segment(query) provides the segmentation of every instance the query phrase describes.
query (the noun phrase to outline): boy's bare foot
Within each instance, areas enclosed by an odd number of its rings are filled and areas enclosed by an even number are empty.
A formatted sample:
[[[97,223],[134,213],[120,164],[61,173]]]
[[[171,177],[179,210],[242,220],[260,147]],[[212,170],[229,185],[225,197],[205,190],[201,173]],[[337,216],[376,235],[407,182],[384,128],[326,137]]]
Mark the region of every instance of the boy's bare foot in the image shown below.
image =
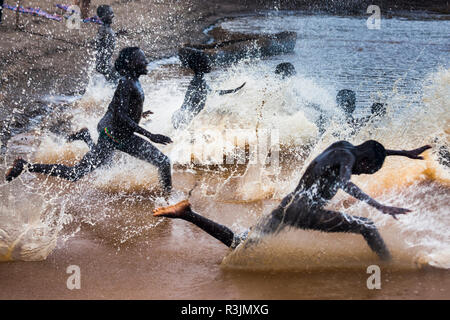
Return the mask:
[[[153,210],[153,216],[158,217],[179,218],[180,218],[186,213],[190,211],[190,203],[188,200],[184,200],[176,204],[165,207],[158,208]]]
[[[21,158],[16,158],[18,159],[15,159],[12,166],[6,173],[5,177],[8,182],[12,181],[12,180],[20,175],[24,169],[25,165],[26,165],[29,163]]]

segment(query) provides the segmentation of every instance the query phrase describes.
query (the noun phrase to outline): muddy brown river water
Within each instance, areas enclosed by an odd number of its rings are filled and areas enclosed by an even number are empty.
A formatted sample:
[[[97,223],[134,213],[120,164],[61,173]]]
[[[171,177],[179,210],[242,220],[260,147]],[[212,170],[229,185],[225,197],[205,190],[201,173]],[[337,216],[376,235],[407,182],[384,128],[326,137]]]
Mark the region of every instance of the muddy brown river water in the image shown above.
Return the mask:
[[[96,171],[75,183],[25,173],[12,183],[0,182],[0,299],[375,299],[450,299],[450,237],[450,173],[438,151],[449,147],[450,82],[448,29],[449,21],[421,21],[394,19],[386,20],[378,34],[366,30],[364,19],[338,17],[270,14],[262,17],[239,18],[222,22],[222,27],[244,32],[254,28],[262,32],[297,31],[300,35],[295,54],[263,60],[248,60],[225,70],[215,70],[207,79],[213,89],[232,88],[246,81],[243,91],[223,98],[213,93],[208,98],[206,107],[185,131],[176,131],[168,126],[171,114],[181,105],[190,76],[174,58],[152,65],[150,75],[141,80],[147,98],[143,109],[156,112],[150,121],[142,121],[149,131],[170,135],[175,143],[160,149],[170,156],[174,165],[174,193],[168,200],[157,196],[157,171],[151,166],[125,155],[117,154],[113,165]],[[243,231],[273,209],[283,196],[294,189],[307,163],[331,143],[343,139],[356,144],[369,139],[376,139],[390,148],[405,149],[432,143],[433,149],[425,154],[424,162],[390,157],[375,175],[354,177],[353,181],[383,204],[409,208],[414,211],[396,221],[340,192],[328,206],[333,209],[373,219],[394,256],[392,263],[381,263],[358,234],[323,234],[316,231],[290,230],[266,239],[252,249],[239,248],[233,252],[194,226],[183,221],[156,219],[151,214],[153,208],[189,198],[196,211],[237,231]],[[63,136],[50,132],[48,121],[28,132],[11,139],[1,166],[1,175],[14,157],[20,155],[37,162],[74,164],[88,149],[81,142],[67,143]],[[71,109],[54,117],[68,122],[73,130],[87,126],[96,139],[95,127],[114,91],[93,75],[85,95],[70,101]],[[388,103],[387,116],[377,121],[371,121],[356,134],[351,135],[335,105],[336,91],[348,86],[357,91],[357,115],[366,116],[372,101],[379,100]],[[235,152],[242,157],[257,145],[263,157],[251,164],[223,165],[224,153]],[[272,73],[276,64],[288,60],[296,66],[297,76],[282,81]],[[381,290],[369,290],[367,267],[377,265],[381,271]],[[67,267],[79,266],[81,277],[80,290],[69,290]],[[318,110],[330,118],[328,131],[319,138],[316,124]],[[247,135],[247,143],[238,139],[243,134]]]

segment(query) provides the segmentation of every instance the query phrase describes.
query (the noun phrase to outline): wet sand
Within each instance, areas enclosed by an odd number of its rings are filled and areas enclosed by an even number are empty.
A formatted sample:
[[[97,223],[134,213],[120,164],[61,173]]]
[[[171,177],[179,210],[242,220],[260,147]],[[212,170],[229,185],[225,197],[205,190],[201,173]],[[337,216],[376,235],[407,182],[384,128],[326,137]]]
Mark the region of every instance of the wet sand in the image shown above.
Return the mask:
[[[320,272],[248,272],[223,270],[220,265],[221,258],[228,252],[225,247],[190,227],[179,225],[177,221],[169,229],[184,228],[186,233],[190,234],[191,239],[175,237],[169,231],[161,230],[148,239],[148,244],[122,250],[118,252],[107,244],[101,242],[97,237],[82,233],[67,243],[63,249],[55,250],[44,262],[21,262],[1,263],[0,270],[2,279],[0,299],[448,299],[449,275],[448,271],[430,270],[407,272],[382,272],[382,284],[380,290],[368,290],[365,283],[369,275],[364,268],[347,271],[335,270]],[[67,277],[66,268],[74,264],[79,265],[81,272],[81,290],[69,290],[66,286]]]
[[[64,243],[60,236],[56,248],[45,261],[33,262],[14,261],[0,263],[0,276],[1,282],[0,299],[448,299],[450,284],[449,271],[427,267],[419,270],[412,265],[382,264],[368,248],[361,236],[348,234],[336,236],[311,231],[305,235],[293,234],[291,238],[300,244],[300,249],[294,250],[275,245],[279,253],[267,251],[263,256],[262,270],[247,268],[240,270],[222,261],[230,252],[228,248],[196,227],[184,221],[161,219],[159,224],[144,231],[138,228],[156,219],[151,217],[152,201],[134,201],[130,206],[118,200],[116,210],[121,213],[119,217],[99,221],[93,226],[82,224],[81,231]],[[211,199],[194,190],[191,201],[195,210],[227,226],[232,226],[234,221],[244,219],[247,226],[253,225],[257,218],[248,213],[270,210],[278,202],[274,200],[247,202]],[[381,266],[381,290],[368,290],[366,283],[368,276],[366,267],[373,264]],[[81,273],[81,290],[67,290],[66,282],[69,275],[65,271],[69,265],[79,265]],[[175,188],[186,189],[192,188],[195,176],[179,172],[174,175]],[[290,265],[289,254],[300,260],[294,270],[280,268],[273,259],[285,259]],[[305,250],[303,242],[316,243],[323,249],[312,248],[312,254],[299,255],[297,250]],[[73,216],[87,214],[83,210],[67,208]],[[130,231],[136,231],[135,235],[124,242],[121,236]],[[69,229],[78,227],[77,221],[67,226],[61,234],[70,233]],[[327,261],[326,255],[333,255],[328,266],[320,260]],[[390,245],[394,240],[391,234],[386,242]],[[256,255],[248,261],[262,258]],[[127,217],[135,218],[131,223]],[[388,232],[382,229],[382,234]]]
[[[355,268],[350,270],[330,269],[325,271],[271,272],[240,271],[223,269],[220,264],[228,249],[196,228],[181,221],[171,221],[153,231],[145,241],[133,246],[119,250],[94,234],[82,232],[51,253],[47,260],[40,262],[12,262],[0,264],[1,289],[0,299],[448,299],[450,283],[449,272],[441,270],[387,271],[383,268],[381,290],[368,290],[366,284],[368,276],[365,268]],[[70,265],[78,265],[81,271],[81,290],[69,290],[66,286],[67,277],[66,268]]]

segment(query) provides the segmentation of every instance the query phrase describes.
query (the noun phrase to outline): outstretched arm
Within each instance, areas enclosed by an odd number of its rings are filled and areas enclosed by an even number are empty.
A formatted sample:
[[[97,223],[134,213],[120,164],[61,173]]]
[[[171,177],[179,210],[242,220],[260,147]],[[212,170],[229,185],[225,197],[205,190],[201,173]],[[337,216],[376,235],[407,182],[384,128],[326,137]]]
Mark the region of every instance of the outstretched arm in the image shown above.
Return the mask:
[[[217,90],[216,92],[220,95],[230,94],[238,91],[247,83],[245,81],[242,85],[234,89],[226,90]]]
[[[362,191],[359,187],[351,182],[349,181],[341,188],[346,192],[355,198],[366,203],[382,212],[382,213],[392,215],[397,220],[396,214],[405,214],[412,211],[411,210],[397,207],[386,206],[381,204]]]
[[[155,113],[150,110],[147,111],[143,112],[142,115],[143,118],[146,118]]]
[[[430,145],[426,145],[419,148],[412,150],[406,151],[408,150],[390,150],[386,149],[386,155],[389,156],[402,156],[407,157],[412,159],[416,159],[423,160],[423,157],[418,155],[431,148],[431,146]]]
[[[395,207],[386,206],[381,204],[362,191],[359,187],[350,181],[351,176],[352,172],[352,168],[354,163],[354,157],[350,155],[341,156],[340,178],[341,184],[341,188],[347,193],[357,199],[364,202],[377,209],[383,213],[392,215],[396,219],[396,214],[405,214],[411,211],[407,209]]]

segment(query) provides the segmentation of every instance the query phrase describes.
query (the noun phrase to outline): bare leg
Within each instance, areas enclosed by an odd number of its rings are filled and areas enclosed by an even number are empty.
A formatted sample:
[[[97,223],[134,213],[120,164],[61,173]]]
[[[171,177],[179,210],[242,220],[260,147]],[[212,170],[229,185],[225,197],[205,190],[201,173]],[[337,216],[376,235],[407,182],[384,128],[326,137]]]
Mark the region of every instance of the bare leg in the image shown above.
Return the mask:
[[[121,143],[117,148],[122,151],[127,153],[137,158],[148,162],[157,167],[159,172],[161,182],[166,192],[170,194],[172,187],[171,163],[169,158],[165,155],[158,149],[149,142],[135,135],[126,140]]]
[[[188,200],[185,200],[174,205],[167,207],[155,209],[153,212],[154,216],[158,217],[177,218],[185,220],[194,224],[198,227],[209,234],[229,247],[232,247],[235,236],[234,232],[228,228],[202,216],[198,214],[191,210],[190,204]]]
[[[58,164],[31,164],[22,159],[16,159],[14,162],[12,167],[6,172],[6,180],[9,181],[19,176],[26,167],[27,167],[29,171],[59,177],[71,181],[76,181],[82,178],[83,176],[110,161],[114,150],[109,143],[101,140],[93,149],[89,151],[77,165],[73,166],[69,166]]]
[[[329,211],[317,206],[318,207],[311,206],[311,202],[307,198],[302,196],[298,193],[291,193],[284,198],[281,203],[261,224],[257,225],[258,229],[265,233],[275,233],[280,231],[287,226],[304,229],[308,229],[317,230],[325,232],[344,232],[357,233],[362,235],[372,250],[383,260],[390,260],[391,256],[382,238],[374,224],[370,219],[348,215],[344,213]]]
[[[357,233],[362,235],[372,250],[383,260],[390,260],[391,256],[389,251],[373,222],[368,218],[352,216],[343,213],[319,209],[320,210],[315,210],[311,213],[312,217],[308,226],[304,229],[309,229],[318,230],[326,232],[344,232]]]
[[[290,195],[283,200],[282,204],[272,212],[272,214],[255,226],[255,229],[262,234],[267,234],[276,233],[284,229],[285,226],[291,226],[296,228],[317,230],[327,232],[344,232],[357,233],[362,235],[372,250],[383,260],[390,260],[391,256],[384,242],[374,224],[370,219],[352,216],[342,213],[320,209],[309,209],[313,210],[307,214],[302,214],[302,209],[292,204],[286,207],[284,202],[289,201]],[[228,228],[204,217],[192,211],[190,205],[189,201],[185,200],[175,205],[154,210],[154,216],[161,216],[171,218],[179,218],[190,222],[194,224],[229,247],[235,248],[239,242],[245,239],[245,235],[241,238]],[[295,220],[293,216],[293,211],[297,211],[297,215],[300,219]],[[250,239],[249,244],[255,243],[255,240]],[[283,217],[283,212],[288,215]]]

